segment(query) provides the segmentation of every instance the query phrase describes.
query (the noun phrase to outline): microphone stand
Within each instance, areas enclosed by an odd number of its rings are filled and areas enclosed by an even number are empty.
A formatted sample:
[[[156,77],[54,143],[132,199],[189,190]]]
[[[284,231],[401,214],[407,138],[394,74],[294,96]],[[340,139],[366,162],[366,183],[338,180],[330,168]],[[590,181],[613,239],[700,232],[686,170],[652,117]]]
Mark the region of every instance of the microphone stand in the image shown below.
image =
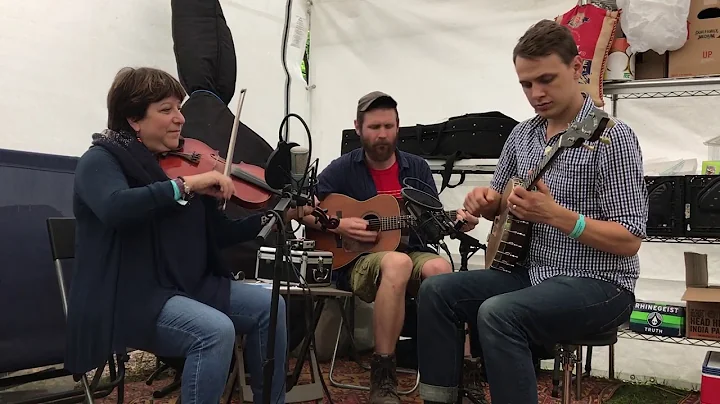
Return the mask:
[[[473,254],[480,249],[486,250],[487,247],[475,238],[458,230],[453,227],[450,237],[453,239],[460,239],[459,251],[461,258],[461,262],[459,271],[468,271],[468,263],[470,254]]]
[[[464,240],[460,240],[459,251],[461,257],[461,261],[459,271],[468,271],[468,265],[469,255],[471,251],[471,246]]]
[[[272,283],[270,318],[266,351],[267,349],[266,359],[263,365],[263,403],[270,404],[273,374],[275,367],[275,350],[276,332],[278,317],[278,310],[280,295],[280,275],[284,265],[290,264],[285,262],[287,244],[285,232],[278,228],[276,243],[275,259]],[[290,194],[286,189],[282,197],[273,210],[278,213],[284,224],[287,211],[291,206],[292,198]],[[268,237],[277,223],[278,218],[274,213],[259,233],[256,239],[259,243],[265,241]]]

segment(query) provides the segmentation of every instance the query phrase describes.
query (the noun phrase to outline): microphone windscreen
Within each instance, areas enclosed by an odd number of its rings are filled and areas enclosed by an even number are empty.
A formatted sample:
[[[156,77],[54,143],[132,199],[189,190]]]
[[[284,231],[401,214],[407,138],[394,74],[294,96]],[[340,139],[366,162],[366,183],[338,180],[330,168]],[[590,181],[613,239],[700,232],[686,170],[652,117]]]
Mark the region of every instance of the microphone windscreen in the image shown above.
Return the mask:
[[[265,182],[271,187],[275,189],[283,189],[286,185],[291,184],[291,164],[290,151],[292,147],[297,146],[297,143],[291,143],[279,142],[277,147],[271,154],[268,159],[265,170]]]

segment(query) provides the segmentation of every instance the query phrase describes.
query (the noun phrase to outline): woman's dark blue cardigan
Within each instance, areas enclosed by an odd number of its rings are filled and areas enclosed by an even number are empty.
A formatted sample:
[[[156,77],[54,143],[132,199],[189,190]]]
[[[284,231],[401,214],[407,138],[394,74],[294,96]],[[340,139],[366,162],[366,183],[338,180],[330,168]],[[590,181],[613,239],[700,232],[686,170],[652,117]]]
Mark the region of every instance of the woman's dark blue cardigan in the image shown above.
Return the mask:
[[[197,273],[188,279],[182,279],[183,274],[173,273],[171,280],[154,268],[157,243],[153,223],[157,216],[178,207],[170,180],[158,182],[142,187],[130,188],[118,162],[111,153],[101,147],[92,147],[80,159],[75,174],[74,213],[77,221],[75,269],[69,293],[66,338],[65,368],[74,374],[84,373],[103,365],[112,351],[132,348],[149,350],[154,344],[153,340],[157,316],[168,299],[175,295],[186,295],[227,313],[229,302],[230,272],[222,266],[219,252],[222,247],[253,239],[261,229],[261,213],[238,220],[230,220],[218,208],[216,199],[196,196],[192,202],[198,212],[205,211],[204,220],[190,220],[187,228],[180,227],[189,242],[207,243],[207,272],[198,280]],[[176,260],[181,261],[194,250],[178,246]],[[184,291],[167,285],[184,285],[193,281],[192,291]],[[196,257],[187,257],[191,261]]]

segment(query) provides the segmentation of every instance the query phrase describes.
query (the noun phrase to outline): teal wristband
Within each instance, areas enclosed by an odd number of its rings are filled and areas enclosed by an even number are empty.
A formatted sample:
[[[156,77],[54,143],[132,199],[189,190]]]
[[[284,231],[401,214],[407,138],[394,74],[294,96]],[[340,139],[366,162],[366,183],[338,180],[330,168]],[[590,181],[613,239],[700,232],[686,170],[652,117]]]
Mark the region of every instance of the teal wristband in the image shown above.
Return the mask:
[[[579,216],[576,222],[575,226],[573,230],[569,235],[570,238],[575,239],[579,238],[583,232],[585,228],[586,222],[585,224],[585,219],[583,214],[579,214]]]
[[[174,195],[174,199],[175,201],[179,201],[181,197],[181,193],[179,187],[176,182],[175,180],[171,180],[172,188],[173,186]]]

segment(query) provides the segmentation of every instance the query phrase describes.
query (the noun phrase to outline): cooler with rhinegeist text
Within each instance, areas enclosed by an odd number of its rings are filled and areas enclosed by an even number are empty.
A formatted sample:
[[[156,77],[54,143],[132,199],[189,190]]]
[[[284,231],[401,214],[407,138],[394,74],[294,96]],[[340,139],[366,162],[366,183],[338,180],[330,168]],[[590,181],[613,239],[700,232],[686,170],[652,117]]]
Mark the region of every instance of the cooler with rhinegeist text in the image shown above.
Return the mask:
[[[681,337],[685,335],[685,327],[686,311],[684,305],[658,302],[644,301],[637,300],[635,304],[634,309],[630,318],[629,327],[631,331],[641,334],[656,335],[668,337]]]
[[[700,389],[700,404],[720,404],[720,352],[714,351],[708,351],[703,362],[702,369],[702,373]]]
[[[278,276],[282,285],[301,286],[316,287],[331,286],[333,254],[327,251],[307,250],[296,250],[291,250],[292,264],[287,271],[283,269]],[[266,281],[272,281],[275,270],[275,258],[276,248],[263,246],[259,250],[257,254],[256,267],[256,279]]]

